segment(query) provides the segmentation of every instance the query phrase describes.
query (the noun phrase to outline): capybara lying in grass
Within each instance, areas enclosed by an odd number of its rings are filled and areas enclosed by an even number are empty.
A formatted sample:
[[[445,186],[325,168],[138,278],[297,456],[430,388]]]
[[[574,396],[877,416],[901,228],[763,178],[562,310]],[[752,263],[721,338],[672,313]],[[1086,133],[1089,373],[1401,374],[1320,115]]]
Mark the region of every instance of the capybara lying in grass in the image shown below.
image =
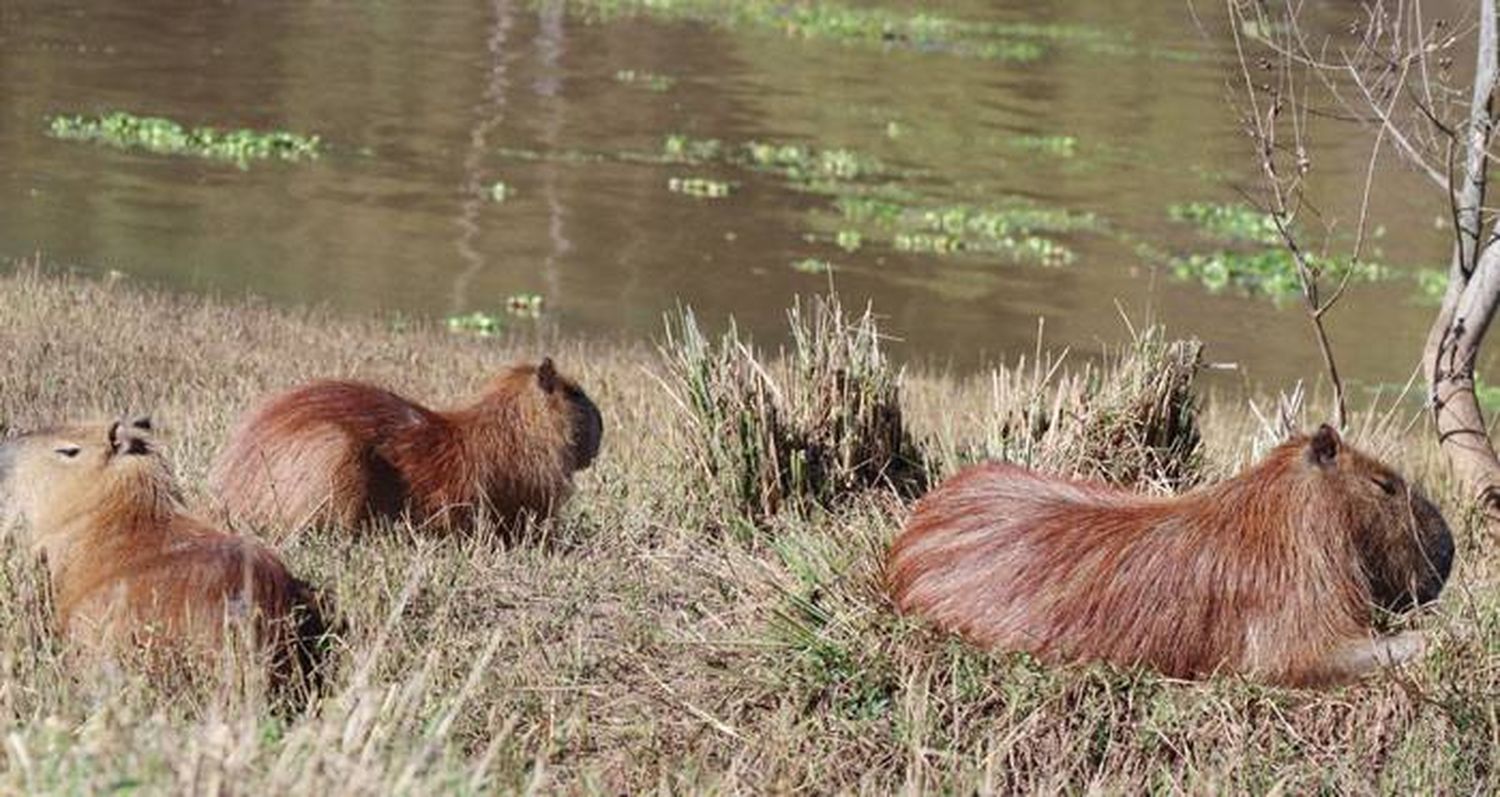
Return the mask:
[[[1051,661],[1104,660],[1127,666],[1147,665],[1171,677],[1195,678],[1229,672],[1276,684],[1314,686],[1341,683],[1421,654],[1424,640],[1414,632],[1379,638],[1372,625],[1378,610],[1400,610],[1436,599],[1451,569],[1455,543],[1437,507],[1391,469],[1344,443],[1327,425],[1277,447],[1265,460],[1235,478],[1170,498],[1149,497],[1104,486],[1059,479],[1006,464],[984,464],[960,473],[923,498],[887,556],[887,585],[899,608],[996,650],[1025,651]]]
[[[230,514],[279,531],[321,521],[352,529],[376,518],[409,517],[415,523],[450,528],[472,525],[476,512],[487,511],[508,525],[523,514],[550,515],[570,493],[572,472],[587,467],[596,456],[603,433],[599,411],[579,386],[558,374],[550,357],[535,365],[515,365],[491,380],[480,397],[468,406],[444,412],[433,411],[387,390],[356,382],[320,381],[274,396],[252,411],[237,427],[213,469],[210,484]]]
[[[179,660],[211,661],[225,652],[225,632],[241,633],[265,659],[270,686],[278,690],[293,689],[300,695],[317,683],[325,632],[323,617],[311,587],[292,576],[273,550],[255,540],[222,532],[185,513],[179,501],[176,485],[150,434],[149,421],[141,420],[56,427],[24,435],[0,445],[8,493],[49,569],[59,630],[85,650],[107,654],[144,654],[148,666],[170,665]]]

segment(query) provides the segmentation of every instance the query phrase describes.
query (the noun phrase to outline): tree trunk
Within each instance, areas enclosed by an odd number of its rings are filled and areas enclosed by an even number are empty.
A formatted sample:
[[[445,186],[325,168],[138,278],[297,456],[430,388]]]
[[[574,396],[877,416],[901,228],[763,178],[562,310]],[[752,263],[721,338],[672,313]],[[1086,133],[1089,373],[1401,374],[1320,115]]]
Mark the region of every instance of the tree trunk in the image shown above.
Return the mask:
[[[1487,177],[1488,151],[1493,126],[1492,101],[1500,71],[1497,67],[1497,24],[1495,0],[1481,2],[1475,74],[1466,134],[1462,182],[1451,195],[1456,237],[1445,298],[1428,336],[1423,361],[1430,385],[1430,398],[1440,445],[1489,519],[1500,523],[1500,462],[1489,437],[1476,393],[1475,369],[1484,336],[1500,301],[1500,243],[1484,232],[1489,223],[1483,209]]]

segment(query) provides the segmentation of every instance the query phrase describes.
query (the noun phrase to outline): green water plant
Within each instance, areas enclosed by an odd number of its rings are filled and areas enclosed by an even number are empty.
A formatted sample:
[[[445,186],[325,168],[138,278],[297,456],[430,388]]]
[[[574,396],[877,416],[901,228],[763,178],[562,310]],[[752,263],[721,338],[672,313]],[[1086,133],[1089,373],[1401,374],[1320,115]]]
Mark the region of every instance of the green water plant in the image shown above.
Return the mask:
[[[473,334],[485,337],[497,335],[505,329],[504,319],[498,316],[480,311],[474,311],[469,313],[450,316],[445,319],[445,325],[449,331]]]
[[[857,229],[840,229],[835,235],[835,243],[838,247],[846,252],[851,253],[857,252],[863,245],[863,236]]]
[[[1075,136],[1067,135],[1021,135],[1011,139],[1010,144],[1013,148],[1024,151],[1037,153],[1065,159],[1074,158],[1077,154],[1078,141]]]
[[[822,181],[848,182],[896,177],[895,172],[875,157],[852,149],[840,147],[820,147],[805,143],[751,140],[731,145],[717,139],[697,139],[681,134],[669,134],[663,140],[662,155],[667,161],[691,164],[718,162],[758,172],[775,174],[793,183],[807,185]]]
[[[671,177],[668,181],[668,189],[672,192],[703,199],[714,199],[728,197],[732,192],[733,186],[730,182],[703,177]]]
[[[508,296],[505,301],[505,308],[507,313],[516,316],[531,318],[540,317],[546,301],[542,295],[534,293],[519,293]]]
[[[573,13],[588,20],[608,21],[623,17],[645,17],[668,22],[695,22],[726,30],[775,32],[794,39],[1010,62],[1032,62],[1044,57],[1053,46],[1066,45],[1094,55],[1113,57],[1145,56],[1173,60],[1198,60],[1204,56],[1197,51],[1137,45],[1130,33],[1079,24],[984,21],[940,14],[916,6],[916,10],[815,0],[550,0],[538,0],[542,3],[559,3]]]
[[[1447,270],[1427,267],[1417,269],[1411,273],[1416,286],[1416,294],[1419,302],[1435,305],[1440,304],[1447,292],[1449,278]]]
[[[676,84],[676,78],[649,71],[629,69],[622,69],[615,72],[614,77],[616,82],[645,89],[653,92],[662,93],[671,89]]]
[[[830,273],[835,270],[833,264],[826,260],[810,257],[792,261],[791,266],[792,269],[803,273],[814,274],[825,274]]]
[[[182,155],[233,162],[243,167],[253,160],[275,159],[289,161],[312,160],[319,155],[321,144],[320,137],[284,131],[228,130],[205,126],[189,128],[175,121],[159,117],[140,116],[124,111],[115,111],[95,117],[80,115],[58,115],[48,121],[49,135],[62,140],[91,142],[128,150],[141,150],[159,154]]]
[[[1172,220],[1192,225],[1204,236],[1224,241],[1256,243],[1266,245],[1279,245],[1281,240],[1273,216],[1242,203],[1189,202],[1170,205],[1167,210],[1167,216]]]
[[[1266,249],[1247,253],[1224,250],[1207,253],[1198,253],[1172,259],[1171,266],[1176,277],[1197,281],[1213,292],[1231,288],[1279,299],[1300,295],[1301,287],[1295,259],[1283,249]],[[1310,267],[1335,280],[1342,280],[1346,274],[1354,282],[1373,282],[1387,279],[1394,271],[1388,266],[1374,262],[1350,262],[1346,260],[1309,254],[1307,258]]]
[[[1006,61],[1033,61],[1045,54],[1044,37],[1035,30],[988,25],[924,12],[909,13],[890,9],[818,1],[789,3],[778,0],[565,0],[567,9],[589,18],[607,20],[625,16],[646,16],[667,21],[703,23],[726,29],[758,29],[774,31],[793,38],[857,45],[872,45]]]
[[[898,251],[933,255],[978,254],[999,254],[1018,261],[1036,262],[1045,265],[1065,265],[1076,260],[1076,253],[1053,237],[1060,234],[1103,230],[1103,223],[1095,215],[1045,207],[1023,199],[1000,200],[988,205],[953,203],[932,204],[908,203],[856,195],[837,197],[835,206],[842,216],[842,224],[860,230],[867,239],[884,241]]]

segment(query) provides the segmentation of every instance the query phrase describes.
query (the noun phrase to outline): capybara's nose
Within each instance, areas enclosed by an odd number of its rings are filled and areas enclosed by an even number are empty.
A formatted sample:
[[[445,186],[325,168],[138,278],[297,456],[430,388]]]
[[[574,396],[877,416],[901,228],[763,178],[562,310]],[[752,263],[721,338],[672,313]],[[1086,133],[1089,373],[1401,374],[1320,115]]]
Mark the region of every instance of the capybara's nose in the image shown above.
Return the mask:
[[[1418,526],[1415,539],[1418,551],[1424,559],[1415,575],[1416,587],[1414,596],[1418,605],[1429,603],[1437,599],[1451,572],[1456,554],[1456,546],[1451,530],[1435,505],[1422,498],[1414,504]]]
[[[1449,577],[1456,552],[1454,540],[1451,534],[1446,530],[1440,537],[1437,554],[1434,562],[1440,579],[1444,581]]]
[[[139,437],[132,436],[127,439],[125,453],[131,455],[144,455],[149,453],[149,446],[147,442]]]

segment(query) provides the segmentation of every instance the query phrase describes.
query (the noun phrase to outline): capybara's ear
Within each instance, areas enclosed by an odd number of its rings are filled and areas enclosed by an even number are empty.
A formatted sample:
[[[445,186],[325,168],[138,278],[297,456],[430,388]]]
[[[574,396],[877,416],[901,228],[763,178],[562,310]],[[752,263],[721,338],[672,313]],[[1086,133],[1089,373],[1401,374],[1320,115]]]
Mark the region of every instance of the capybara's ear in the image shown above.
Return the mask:
[[[1338,433],[1329,425],[1325,423],[1320,425],[1314,434],[1310,437],[1308,445],[1308,457],[1315,465],[1326,466],[1333,464],[1337,458],[1341,443]]]
[[[538,383],[541,389],[547,393],[552,393],[556,389],[558,381],[558,376],[552,358],[549,356],[543,358],[536,371]]]

